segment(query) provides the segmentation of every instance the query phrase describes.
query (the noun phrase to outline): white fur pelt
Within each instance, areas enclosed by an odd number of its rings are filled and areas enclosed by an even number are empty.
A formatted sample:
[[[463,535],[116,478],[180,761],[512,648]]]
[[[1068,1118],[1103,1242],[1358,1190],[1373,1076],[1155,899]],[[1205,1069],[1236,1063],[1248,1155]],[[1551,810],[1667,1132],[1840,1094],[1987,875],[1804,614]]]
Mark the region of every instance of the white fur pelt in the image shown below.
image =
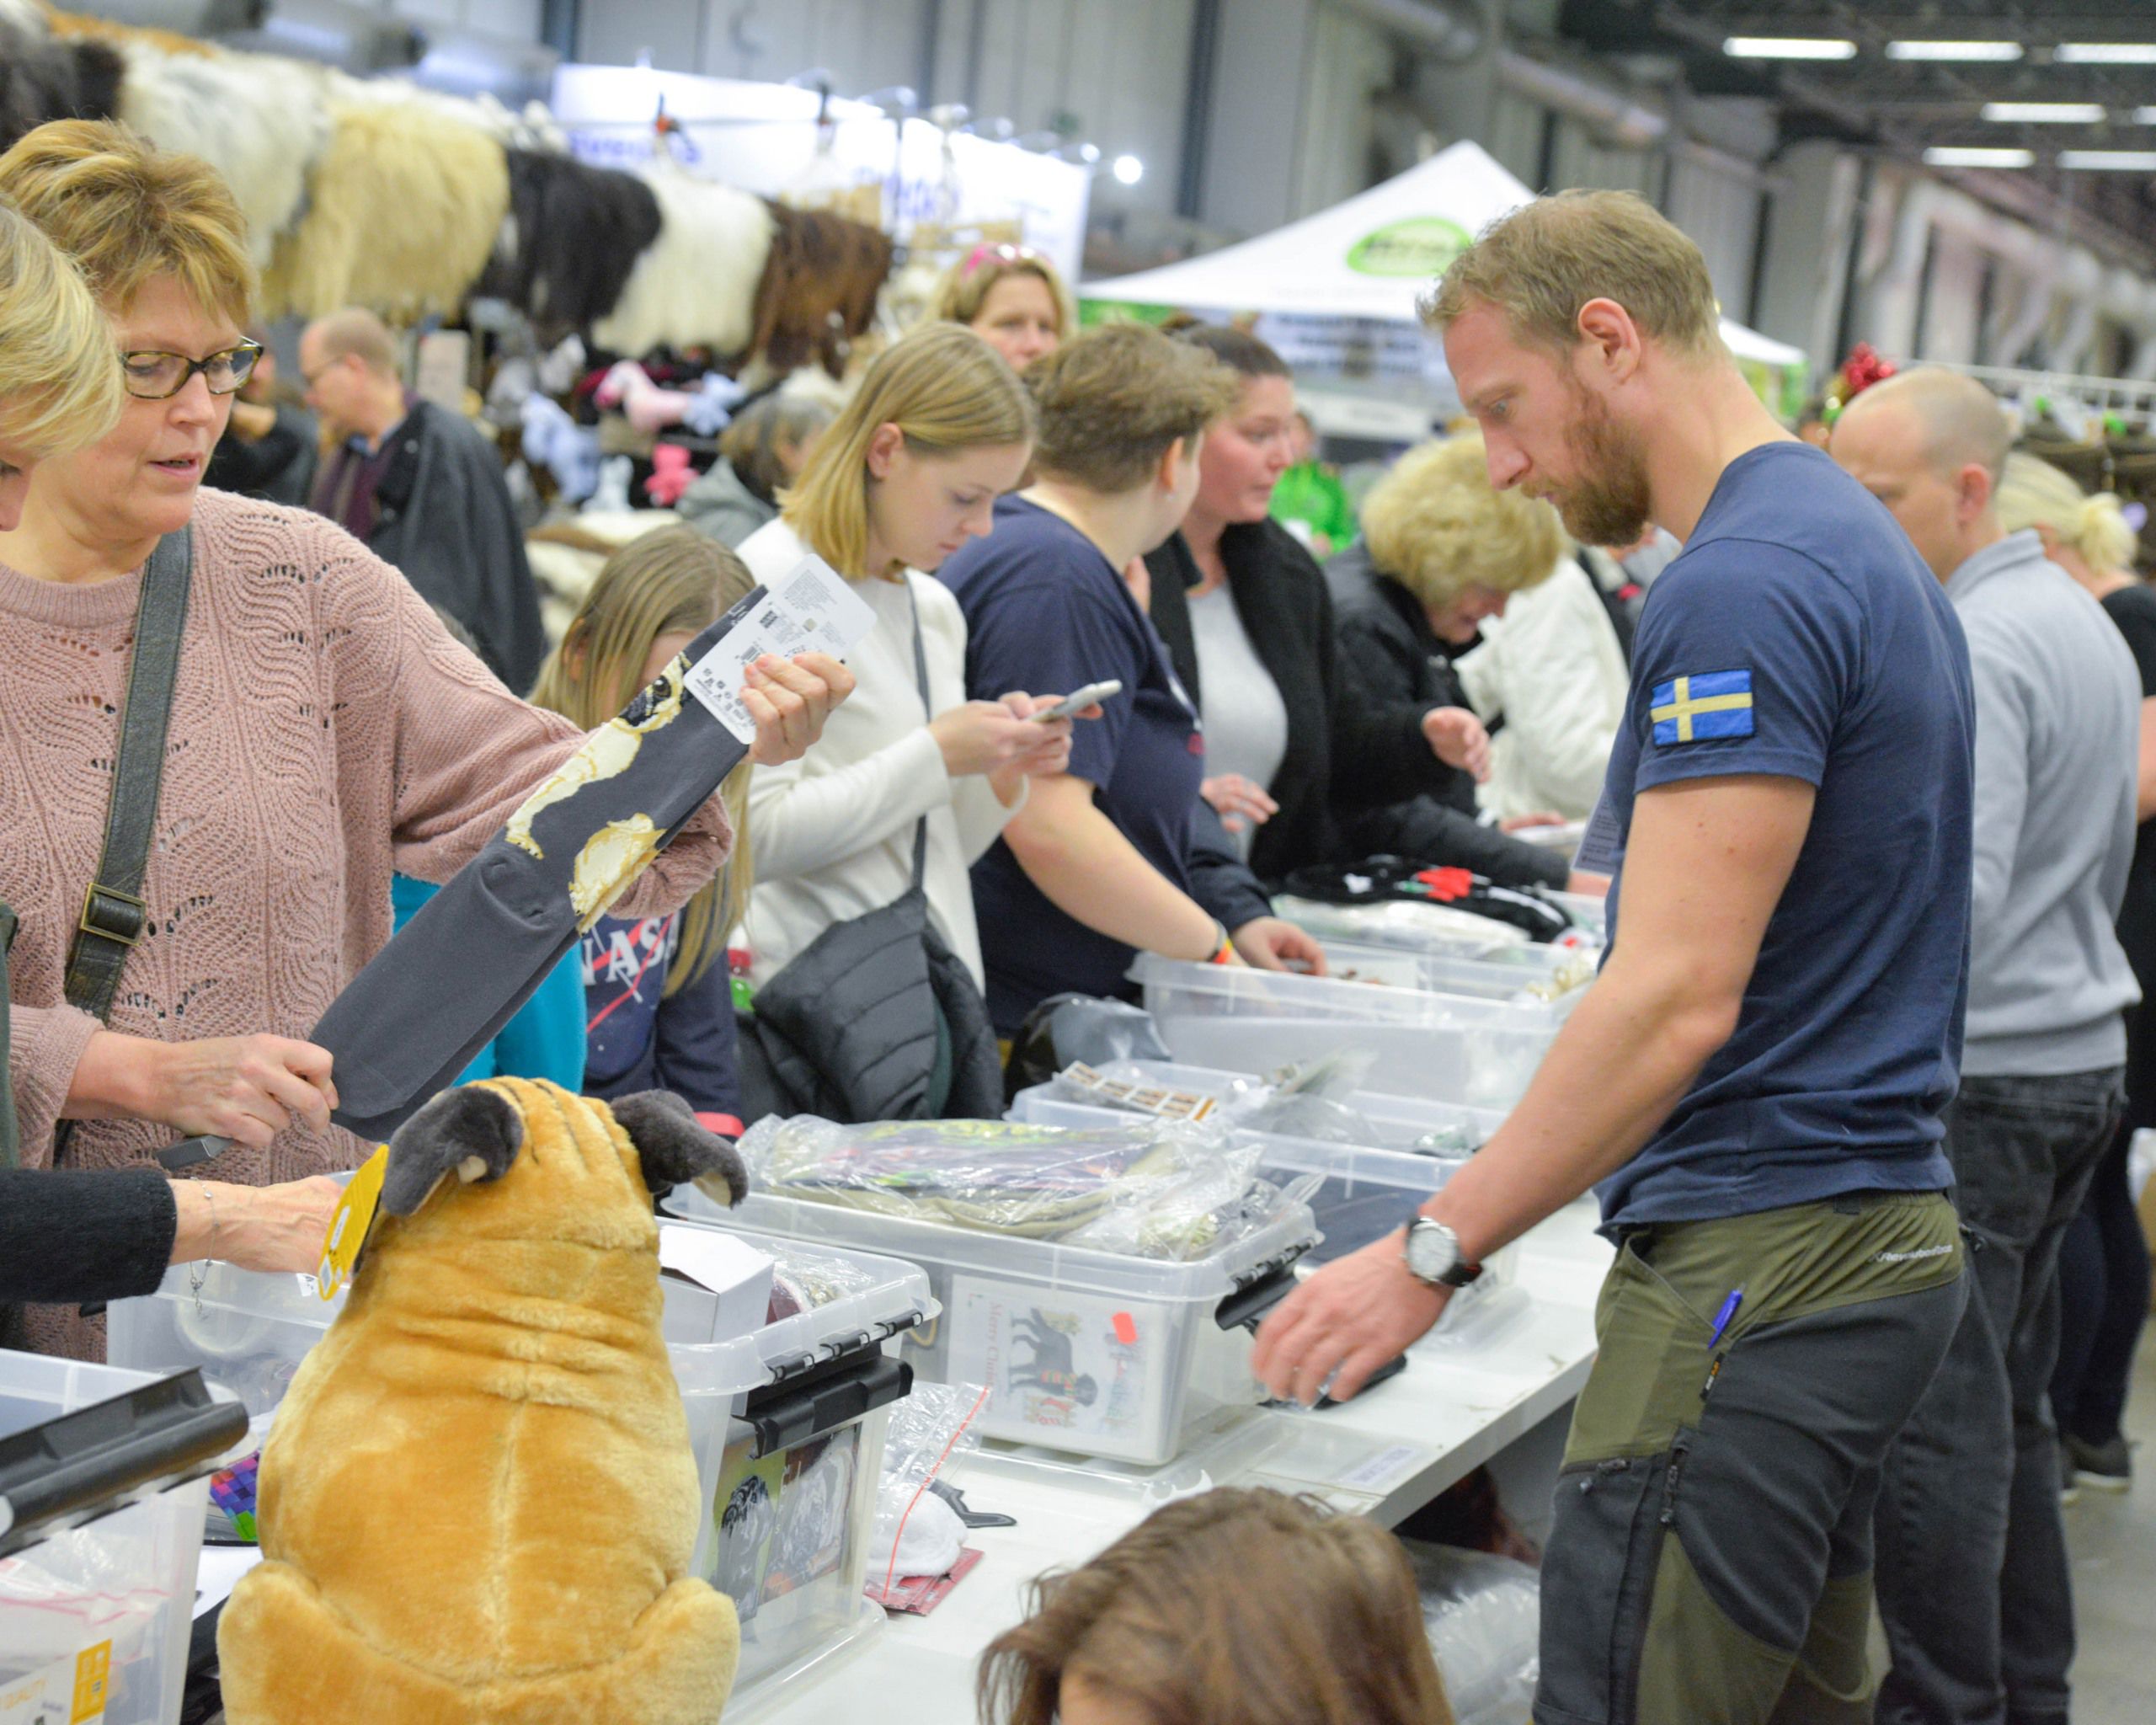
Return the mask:
[[[644,173],[659,203],[662,220],[659,237],[636,263],[613,312],[594,327],[597,344],[622,355],[638,356],[658,346],[707,346],[722,355],[739,354],[753,335],[755,295],[771,248],[775,221],[763,202],[751,194],[693,177],[670,163],[655,163]]]
[[[307,196],[309,173],[330,140],[331,118],[318,104],[302,97],[307,75],[297,64],[275,56],[241,54],[173,55],[131,44],[120,98],[120,117],[163,149],[195,155],[211,163],[225,178],[248,222],[251,248],[258,265],[269,265],[277,238],[296,222]]]
[[[400,318],[455,312],[488,262],[508,207],[509,182],[504,148],[491,135],[430,103],[372,98],[365,101],[335,100],[329,105],[334,130],[312,174],[308,207],[295,227],[280,239],[263,285],[267,315],[318,317],[352,304]]]

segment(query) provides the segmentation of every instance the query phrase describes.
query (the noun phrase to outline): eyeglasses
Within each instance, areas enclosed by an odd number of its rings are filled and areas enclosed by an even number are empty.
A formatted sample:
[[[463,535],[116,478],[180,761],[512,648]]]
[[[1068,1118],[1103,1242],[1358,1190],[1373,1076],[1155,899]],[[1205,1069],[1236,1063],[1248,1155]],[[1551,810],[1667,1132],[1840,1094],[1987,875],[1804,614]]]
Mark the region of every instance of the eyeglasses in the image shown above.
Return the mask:
[[[960,279],[969,278],[982,268],[992,264],[1041,263],[1045,261],[1044,254],[1032,247],[1020,244],[985,243],[976,246],[969,254],[961,267]]]
[[[151,350],[128,351],[121,356],[126,393],[138,399],[161,400],[175,397],[197,372],[202,373],[210,393],[216,396],[232,394],[247,382],[264,350],[260,344],[249,339],[235,347],[197,360],[175,353]]]

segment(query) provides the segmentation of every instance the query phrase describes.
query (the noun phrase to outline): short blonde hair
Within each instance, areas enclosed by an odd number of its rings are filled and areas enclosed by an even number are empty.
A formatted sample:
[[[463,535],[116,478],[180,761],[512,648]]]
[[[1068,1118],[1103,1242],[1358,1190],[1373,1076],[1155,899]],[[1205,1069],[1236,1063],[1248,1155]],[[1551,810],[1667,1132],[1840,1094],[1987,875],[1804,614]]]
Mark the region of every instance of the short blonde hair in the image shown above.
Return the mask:
[[[246,328],[256,281],[244,218],[221,176],[199,158],[163,152],[124,126],[110,121],[62,120],[28,131],[0,158],[0,195],[14,202],[60,248],[75,259],[100,303],[109,313],[123,313],[145,285],[158,276],[173,276],[200,309]]]
[[[1570,545],[1555,508],[1516,490],[1497,491],[1489,482],[1482,438],[1465,435],[1417,446],[1401,457],[1365,498],[1359,520],[1375,570],[1397,581],[1429,610],[1444,609],[1473,586],[1506,595],[1536,585],[1551,574]]]
[[[1077,320],[1068,288],[1047,258],[1027,247],[985,245],[978,247],[947,270],[939,284],[931,315],[937,320],[969,325],[977,318],[995,285],[1013,276],[1030,275],[1043,282],[1057,310],[1059,340],[1070,336]]]
[[[1536,200],[1496,222],[1454,260],[1422,308],[1425,319],[1442,333],[1476,303],[1488,303],[1503,312],[1514,335],[1530,344],[1563,353],[1579,343],[1578,313],[1589,301],[1604,297],[1623,306],[1643,334],[1698,357],[1722,354],[1717,302],[1703,254],[1696,244],[1643,199],[1629,192],[1569,190]]]
[[[917,328],[873,360],[851,399],[819,439],[798,485],[782,494],[782,517],[814,551],[843,575],[894,578],[898,571],[866,569],[870,477],[867,467],[867,449],[878,428],[896,424],[912,454],[948,457],[969,449],[1031,444],[1035,419],[1027,391],[1001,356],[979,337],[959,324],[933,323]]]
[[[122,376],[114,332],[78,271],[34,223],[11,206],[0,202],[0,429],[21,453],[40,460],[93,443],[115,424],[123,405]]]
[[[1165,453],[1179,439],[1194,440],[1213,419],[1234,409],[1240,398],[1243,378],[1203,348],[1176,340],[1140,323],[1119,323],[1097,328],[1061,345],[1029,367],[1026,380],[1040,420],[1036,462],[1042,472],[1071,480],[1103,496],[1130,492],[1150,479]]]
[[[2002,525],[2009,533],[2031,528],[2047,528],[2098,574],[2132,570],[2137,548],[2137,533],[2124,518],[2119,499],[2109,493],[2085,494],[2069,475],[2031,454],[2018,451],[2008,456],[1994,503]]]

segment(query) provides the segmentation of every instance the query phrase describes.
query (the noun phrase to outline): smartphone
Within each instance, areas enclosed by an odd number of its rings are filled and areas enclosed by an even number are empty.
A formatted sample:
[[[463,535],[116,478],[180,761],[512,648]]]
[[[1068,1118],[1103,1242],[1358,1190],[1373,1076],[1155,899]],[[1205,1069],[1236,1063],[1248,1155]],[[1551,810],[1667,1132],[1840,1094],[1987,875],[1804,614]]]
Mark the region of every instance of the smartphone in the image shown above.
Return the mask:
[[[1090,707],[1121,692],[1123,686],[1119,680],[1109,680],[1091,685],[1064,697],[1051,707],[1037,711],[1030,716],[1035,722],[1047,722],[1071,718]]]

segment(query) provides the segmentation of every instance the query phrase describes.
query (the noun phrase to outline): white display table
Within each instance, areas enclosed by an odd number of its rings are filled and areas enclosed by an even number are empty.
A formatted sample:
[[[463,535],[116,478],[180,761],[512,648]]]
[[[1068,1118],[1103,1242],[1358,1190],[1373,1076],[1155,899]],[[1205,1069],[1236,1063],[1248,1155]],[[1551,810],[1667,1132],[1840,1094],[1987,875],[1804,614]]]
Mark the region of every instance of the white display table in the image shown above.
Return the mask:
[[[1593,1356],[1593,1303],[1613,1254],[1593,1231],[1598,1212],[1592,1197],[1570,1206],[1524,1237],[1518,1289],[1529,1297],[1454,1338],[1433,1337],[1412,1352],[1407,1370],[1353,1403],[1315,1414],[1273,1410],[1262,1417],[1356,1439],[1361,1477],[1312,1487],[1343,1503],[1368,1490],[1369,1512],[1390,1523],[1405,1518],[1568,1402],[1584,1382]],[[973,1508],[1014,1515],[1017,1528],[975,1530],[968,1540],[985,1558],[930,1617],[894,1617],[885,1629],[746,1709],[726,1714],[729,1725],[819,1725],[841,1717],[873,1717],[882,1725],[937,1725],[973,1717],[978,1655],[996,1635],[1023,1619],[1027,1589],[1043,1570],[1081,1563],[1151,1512],[1141,1483],[1067,1476],[971,1458],[956,1478]],[[1214,1484],[1296,1482],[1279,1475],[1277,1454],[1249,1474],[1207,1472]],[[1187,1479],[1187,1470],[1164,1470],[1163,1493]]]

